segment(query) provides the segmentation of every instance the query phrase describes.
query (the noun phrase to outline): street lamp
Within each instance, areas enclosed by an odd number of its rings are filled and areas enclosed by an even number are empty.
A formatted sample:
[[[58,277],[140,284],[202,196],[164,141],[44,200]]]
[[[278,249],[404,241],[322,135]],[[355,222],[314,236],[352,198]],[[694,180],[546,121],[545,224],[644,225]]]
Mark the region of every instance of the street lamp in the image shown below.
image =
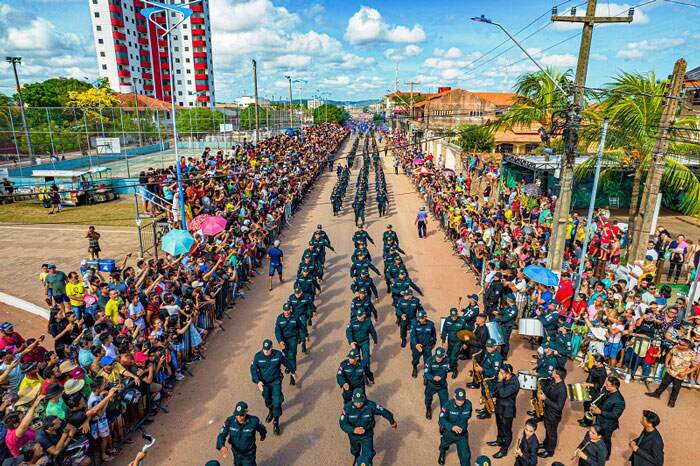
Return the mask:
[[[156,28],[162,30],[161,38],[167,37],[168,56],[169,60],[170,76],[171,112],[171,121],[173,128],[173,133],[178,189],[178,197],[180,208],[181,226],[183,230],[187,230],[185,213],[184,190],[182,180],[182,171],[178,146],[178,137],[176,121],[175,86],[172,46],[170,32],[174,30],[179,26],[193,14],[192,10],[185,5],[197,3],[201,0],[190,1],[185,4],[170,4],[166,5],[153,0],[144,0],[145,3],[152,6],[141,10],[141,12]],[[166,20],[166,26],[164,27],[157,22],[152,16],[158,13],[164,13]],[[170,16],[173,12],[182,16],[180,21],[171,26],[170,23]]]
[[[486,17],[483,14],[479,17],[472,17],[471,20],[477,22],[494,25],[500,28],[522,52],[536,65],[543,74],[548,77],[559,91],[566,96],[567,100],[571,100],[571,95],[561,87],[557,81],[539,64],[513,36],[500,24]]]
[[[12,65],[14,74],[21,116],[27,144],[28,151],[30,159],[30,165],[33,158],[33,147],[26,117],[19,79],[16,65],[21,64],[22,58],[14,56],[8,56],[5,61]],[[21,167],[21,160],[20,165]]]

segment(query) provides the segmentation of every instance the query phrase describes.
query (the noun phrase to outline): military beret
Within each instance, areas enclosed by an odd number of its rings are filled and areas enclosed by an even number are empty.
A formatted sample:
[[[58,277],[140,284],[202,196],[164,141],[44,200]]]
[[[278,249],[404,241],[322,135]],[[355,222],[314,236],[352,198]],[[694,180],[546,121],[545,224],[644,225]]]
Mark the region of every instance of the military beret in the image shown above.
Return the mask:
[[[288,311],[286,310],[291,310],[291,305],[290,307],[289,303],[284,303],[282,307],[283,310]]]
[[[427,313],[423,310],[421,310],[417,312],[417,317],[419,318],[423,318],[427,317]]]
[[[352,349],[348,352],[347,357],[351,359],[355,359],[359,357],[359,354],[357,350],[356,349]]]
[[[444,356],[445,354],[445,349],[441,347],[438,347],[435,351],[435,356],[438,358],[440,358]]]
[[[364,315],[364,310],[359,308],[357,309],[355,309],[354,314],[355,317],[360,317]]]

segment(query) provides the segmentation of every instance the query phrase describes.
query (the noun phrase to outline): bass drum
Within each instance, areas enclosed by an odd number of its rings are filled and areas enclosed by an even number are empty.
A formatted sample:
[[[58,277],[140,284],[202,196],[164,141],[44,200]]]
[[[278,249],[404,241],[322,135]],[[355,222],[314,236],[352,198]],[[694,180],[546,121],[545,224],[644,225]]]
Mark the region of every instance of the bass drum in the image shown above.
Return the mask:
[[[544,331],[542,323],[538,319],[530,318],[521,318],[519,322],[518,330],[519,336],[538,337],[544,337]]]

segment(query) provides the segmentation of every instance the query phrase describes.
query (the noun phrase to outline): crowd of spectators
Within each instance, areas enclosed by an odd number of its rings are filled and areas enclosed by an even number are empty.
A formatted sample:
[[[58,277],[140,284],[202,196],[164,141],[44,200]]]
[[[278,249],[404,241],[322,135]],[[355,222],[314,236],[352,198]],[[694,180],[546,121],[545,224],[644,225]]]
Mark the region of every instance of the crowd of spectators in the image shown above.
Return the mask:
[[[0,382],[2,389],[0,436],[0,465],[29,464],[84,465],[110,461],[123,443],[130,443],[130,433],[167,408],[163,401],[169,397],[176,382],[191,374],[188,367],[205,357],[208,336],[222,327],[243,287],[255,274],[268,248],[347,135],[347,130],[337,125],[323,124],[265,140],[256,145],[245,143],[225,151],[205,151],[200,159],[190,158],[182,162],[188,222],[201,214],[218,215],[228,220],[226,229],[214,237],[193,230],[195,242],[186,255],[131,259],[131,253],[109,273],[94,267],[63,273],[54,263],[43,264],[39,279],[51,309],[47,332],[53,339],[53,349],[46,337],[24,339],[9,322],[0,324]],[[142,178],[147,210],[155,215],[166,209],[173,227],[179,226],[175,167],[162,170],[149,169]],[[90,237],[92,254],[96,240]]]

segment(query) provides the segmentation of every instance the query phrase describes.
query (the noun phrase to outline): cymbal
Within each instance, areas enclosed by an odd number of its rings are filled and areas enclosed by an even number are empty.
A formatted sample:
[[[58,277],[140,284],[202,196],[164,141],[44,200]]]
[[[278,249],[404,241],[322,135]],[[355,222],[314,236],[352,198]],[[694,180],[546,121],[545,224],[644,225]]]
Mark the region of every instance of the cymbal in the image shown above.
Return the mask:
[[[465,342],[469,340],[474,340],[477,338],[474,332],[471,331],[466,329],[462,329],[464,330],[459,330],[456,335],[458,339],[464,342]]]

